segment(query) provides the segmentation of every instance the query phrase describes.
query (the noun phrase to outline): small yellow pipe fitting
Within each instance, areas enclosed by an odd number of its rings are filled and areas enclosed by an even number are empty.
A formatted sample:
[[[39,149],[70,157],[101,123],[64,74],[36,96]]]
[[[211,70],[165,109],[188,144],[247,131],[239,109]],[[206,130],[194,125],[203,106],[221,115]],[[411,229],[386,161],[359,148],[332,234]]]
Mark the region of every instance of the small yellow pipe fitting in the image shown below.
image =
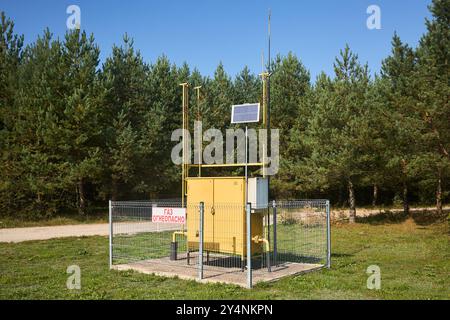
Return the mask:
[[[174,232],[173,233],[172,238],[172,242],[176,242],[176,235],[186,236],[185,232],[183,231],[176,231]]]
[[[256,236],[252,238],[253,242],[258,243],[264,242],[263,243],[265,244],[266,252],[269,252],[270,250],[270,244],[268,240],[258,235],[259,236]]]

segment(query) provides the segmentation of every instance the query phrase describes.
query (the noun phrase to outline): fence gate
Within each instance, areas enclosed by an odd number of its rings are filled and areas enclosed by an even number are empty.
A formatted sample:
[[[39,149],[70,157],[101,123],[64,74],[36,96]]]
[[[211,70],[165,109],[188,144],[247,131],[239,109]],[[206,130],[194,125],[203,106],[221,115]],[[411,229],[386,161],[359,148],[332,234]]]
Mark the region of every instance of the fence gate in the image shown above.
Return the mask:
[[[330,256],[331,250],[329,200],[274,201],[261,208],[252,208],[250,203],[246,206],[229,203],[217,204],[199,203],[183,205],[177,200],[163,201],[110,201],[109,213],[110,229],[109,247],[110,253],[110,267],[119,270],[134,270],[145,273],[199,280],[207,282],[220,282],[231,283],[250,288],[256,283],[262,281],[273,281],[285,276],[297,274],[324,267],[330,267]]]

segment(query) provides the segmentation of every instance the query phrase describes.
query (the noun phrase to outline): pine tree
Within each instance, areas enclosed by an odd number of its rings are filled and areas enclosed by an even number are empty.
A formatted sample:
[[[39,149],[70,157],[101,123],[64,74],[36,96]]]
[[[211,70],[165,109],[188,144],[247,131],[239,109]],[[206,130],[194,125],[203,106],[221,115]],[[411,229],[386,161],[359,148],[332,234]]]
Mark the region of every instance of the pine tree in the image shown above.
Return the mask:
[[[362,180],[362,186],[372,187],[372,206],[375,207],[379,202],[379,195],[382,188],[390,189],[391,185],[396,185],[400,177],[398,177],[398,172],[391,172],[387,169],[387,165],[391,160],[393,154],[397,151],[392,143],[394,137],[396,137],[396,132],[397,127],[393,126],[392,109],[387,98],[389,89],[389,81],[385,78],[375,75],[375,79],[370,85],[367,97],[367,105],[368,111],[366,115],[369,122],[370,131],[366,135],[367,141],[364,152],[368,157],[366,173]]]
[[[299,172],[298,167],[301,162],[301,158],[304,154],[303,150],[302,135],[305,129],[310,107],[306,101],[311,88],[310,81],[310,75],[302,63],[293,53],[289,53],[287,56],[283,57],[278,54],[272,66],[271,87],[271,114],[270,119],[272,128],[276,128],[280,130],[280,169],[277,175],[271,180],[276,194],[286,197],[295,195],[295,191],[303,186],[299,183],[295,183],[295,172]]]
[[[76,185],[77,195],[77,206],[80,214],[86,214],[87,202],[88,200],[86,190],[87,183],[92,183],[100,177],[102,170],[101,159],[102,161],[101,149],[102,129],[98,109],[104,99],[104,91],[99,80],[97,67],[99,63],[99,49],[94,41],[93,34],[89,38],[84,31],[76,30],[67,32],[63,44],[62,51],[65,92],[63,94],[64,108],[62,117],[60,121],[60,128],[61,134],[58,140],[58,149],[63,152],[63,156],[68,166],[68,174],[66,178],[66,183]]]
[[[11,191],[15,183],[16,162],[16,148],[14,140],[14,124],[17,114],[17,109],[16,96],[18,89],[18,70],[21,62],[23,51],[23,37],[14,33],[14,24],[11,20],[7,18],[4,12],[0,12],[0,145],[2,165],[0,171],[1,180],[0,181],[0,211],[5,212],[12,210],[15,196]]]
[[[261,82],[259,78],[250,72],[249,68],[246,65],[243,70],[236,76],[233,87],[234,89],[234,93],[233,104],[253,103],[261,101]]]
[[[144,63],[140,53],[135,51],[132,40],[125,34],[122,47],[113,46],[111,57],[107,58],[103,66],[102,79],[102,84],[106,91],[102,120],[104,147],[104,170],[107,174],[106,185],[110,185],[111,189],[105,191],[112,196],[112,200],[117,200],[123,194],[122,189],[133,189],[142,182],[142,176],[137,174],[137,170],[143,165],[145,156],[143,152],[147,145],[152,143],[153,136],[141,139],[147,124],[145,115],[149,112],[148,108],[149,92],[146,84],[149,70],[148,66]]]
[[[414,105],[416,104],[415,93],[416,89],[413,82],[416,65],[416,59],[414,50],[407,45],[402,43],[399,37],[395,34],[392,41],[392,54],[382,62],[382,76],[389,82],[389,86],[383,95],[387,98],[386,104],[389,108],[390,112],[387,120],[391,125],[391,136],[389,139],[389,147],[390,159],[387,165],[393,175],[401,182],[404,213],[409,215],[409,194],[408,189],[410,182],[414,176],[414,168],[416,161],[421,149],[423,149],[423,137],[421,134],[423,128],[423,124],[417,116]]]
[[[184,78],[189,76],[188,70],[181,71],[164,56],[161,56],[150,68],[147,84],[147,89],[149,93],[148,110],[144,117],[145,123],[142,135],[143,155],[144,160],[141,168],[147,172],[146,178],[141,185],[141,190],[150,193],[151,196],[178,194],[180,171],[180,167],[175,165],[170,161],[173,144],[171,141],[171,135],[173,130],[181,128],[182,121],[181,104],[181,88],[179,84],[188,80]]]
[[[119,187],[121,183],[125,184],[131,182],[137,175],[136,171],[138,152],[139,152],[138,139],[137,134],[127,119],[125,112],[121,111],[113,121],[114,140],[109,147],[108,153],[110,157],[110,161],[106,162],[110,164],[111,179],[112,183],[112,200],[117,200],[119,193]]]
[[[450,53],[450,0],[434,0],[429,8],[432,14],[432,20],[426,20],[427,33],[421,38],[417,53],[417,68],[414,74],[415,99],[416,101],[414,114],[423,121],[423,155],[426,159],[423,164],[422,168],[432,167],[434,172],[431,176],[435,182],[437,211],[439,215],[443,216],[442,204],[443,192],[442,188],[444,178],[448,177],[450,172],[450,106],[449,102],[450,92],[450,67],[449,63]]]
[[[366,135],[368,131],[367,110],[367,95],[369,80],[367,66],[361,66],[358,61],[358,57],[346,46],[334,63],[335,79],[330,82],[325,78],[321,79],[319,88],[327,88],[323,92],[323,96],[316,98],[315,111],[310,120],[308,128],[308,144],[311,149],[311,156],[308,163],[312,169],[313,178],[325,186],[335,185],[345,180],[348,191],[348,198],[350,210],[350,222],[354,222],[356,217],[356,205],[355,184],[360,181],[367,163],[367,158],[364,152]]]
[[[46,30],[42,36],[38,37],[36,42],[26,47],[23,59],[25,63],[21,64],[18,72],[20,80],[17,92],[17,116],[14,128],[14,144],[15,162],[10,172],[14,175],[14,183],[10,190],[16,194],[15,204],[23,214],[29,213],[35,216],[50,215],[67,204],[65,184],[65,178],[68,173],[65,159],[66,145],[61,146],[59,142],[63,132],[61,128],[61,120],[63,116],[65,87],[64,82],[65,75],[63,66],[62,45],[59,41],[53,40],[50,32]]]
[[[14,33],[14,22],[7,18],[3,10],[0,14],[0,132],[4,130],[11,130],[14,117],[14,99],[17,87],[17,71],[22,57],[23,37]],[[2,133],[1,136],[6,133]]]
[[[231,113],[230,106],[234,103],[233,90],[233,84],[229,76],[225,71],[222,63],[219,64],[215,71],[214,77],[206,87],[207,92],[205,104],[204,117],[204,126],[205,130],[211,128],[216,128],[223,131],[227,126],[228,127],[231,121]]]
[[[302,98],[310,87],[310,74],[303,65],[293,53],[289,53],[286,57],[278,56],[273,63],[272,70],[273,74],[271,78],[271,97],[272,101],[271,108],[272,113],[271,120],[273,127],[279,128],[283,131],[285,135],[289,134],[289,130],[293,127],[295,121],[299,115],[301,102]]]

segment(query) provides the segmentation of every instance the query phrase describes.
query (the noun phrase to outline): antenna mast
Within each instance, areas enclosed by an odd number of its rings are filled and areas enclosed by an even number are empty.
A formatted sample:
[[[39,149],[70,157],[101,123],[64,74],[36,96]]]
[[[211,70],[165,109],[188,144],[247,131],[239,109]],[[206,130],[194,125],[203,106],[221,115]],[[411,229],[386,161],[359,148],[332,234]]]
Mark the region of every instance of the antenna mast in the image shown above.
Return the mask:
[[[270,138],[270,87],[271,65],[271,28],[270,21],[271,23],[271,12],[269,9],[268,22],[268,62],[265,66],[269,69],[264,72],[264,55],[262,54],[263,71],[260,75],[262,79],[263,92],[262,93],[263,116],[262,127],[267,130],[267,140],[271,139]],[[263,148],[262,170],[262,174],[265,179],[266,177],[266,156],[269,152],[268,144],[267,141],[263,141],[262,150]]]
[[[269,154],[270,136],[270,78],[272,73],[271,72],[271,11],[269,8],[268,21],[268,62],[267,67],[268,65],[267,76],[267,90],[266,94],[267,98],[267,111],[266,109],[267,114],[266,119],[267,139],[266,150],[267,154]],[[267,177],[269,181],[269,187],[270,185],[270,181],[269,177]]]
[[[271,11],[269,8],[268,23],[268,77],[267,81],[268,81],[267,87],[268,85],[267,100],[267,126],[268,132],[270,129],[270,86],[271,66]]]
[[[268,23],[268,71],[270,75],[271,69],[271,33],[271,11],[269,8]]]

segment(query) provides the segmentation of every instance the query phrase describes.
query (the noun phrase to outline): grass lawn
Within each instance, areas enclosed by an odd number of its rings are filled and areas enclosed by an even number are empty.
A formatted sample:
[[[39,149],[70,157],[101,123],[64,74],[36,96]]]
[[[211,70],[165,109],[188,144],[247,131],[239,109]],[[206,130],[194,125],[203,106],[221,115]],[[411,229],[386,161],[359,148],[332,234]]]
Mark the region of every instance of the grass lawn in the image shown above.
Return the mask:
[[[195,282],[140,274],[133,272],[109,271],[108,266],[108,239],[104,237],[71,238],[28,242],[13,244],[0,243],[0,299],[450,299],[450,249],[448,224],[418,225],[411,220],[398,223],[358,224],[354,225],[342,224],[332,226],[332,269],[322,270],[304,275],[286,278],[274,283],[257,285],[254,289],[250,290],[231,285],[209,284],[200,284]],[[82,290],[67,290],[66,285],[67,276],[66,268],[72,264],[80,265]],[[381,269],[381,290],[367,290],[366,285],[367,277],[366,270],[369,265],[378,265]]]

